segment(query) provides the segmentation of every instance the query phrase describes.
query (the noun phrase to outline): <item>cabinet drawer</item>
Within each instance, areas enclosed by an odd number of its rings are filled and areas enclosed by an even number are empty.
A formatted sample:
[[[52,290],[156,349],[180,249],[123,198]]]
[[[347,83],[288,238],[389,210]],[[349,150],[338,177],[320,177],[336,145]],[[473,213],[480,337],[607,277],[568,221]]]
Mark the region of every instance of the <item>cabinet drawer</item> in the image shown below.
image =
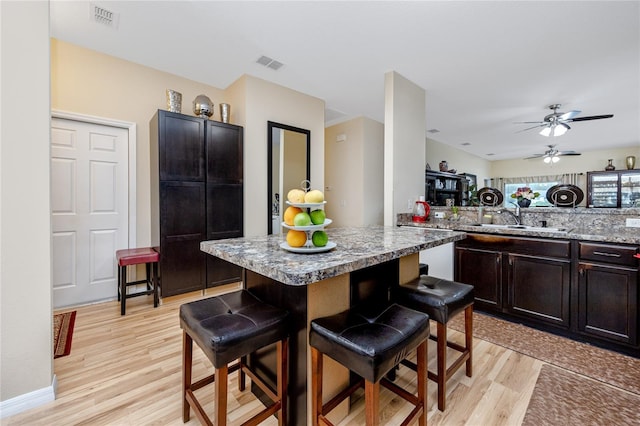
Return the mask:
[[[456,243],[456,247],[464,247],[523,254],[533,256],[550,257],[568,259],[571,257],[570,241],[528,237],[518,237],[482,234],[467,233],[467,238]]]
[[[634,267],[638,267],[638,260],[632,256],[639,252],[637,246],[628,246],[605,244],[600,244],[584,242],[579,242],[579,249],[580,259],[613,264],[624,265]]]

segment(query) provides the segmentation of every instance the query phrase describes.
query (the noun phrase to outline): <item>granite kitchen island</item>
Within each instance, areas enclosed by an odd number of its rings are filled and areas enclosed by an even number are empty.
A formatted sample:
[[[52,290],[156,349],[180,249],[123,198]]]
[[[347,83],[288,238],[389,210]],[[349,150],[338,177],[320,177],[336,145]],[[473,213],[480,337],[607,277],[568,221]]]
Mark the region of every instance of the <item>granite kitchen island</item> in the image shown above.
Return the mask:
[[[367,226],[369,227],[327,228],[329,240],[337,245],[334,249],[323,253],[295,254],[281,248],[282,234],[201,242],[202,251],[242,267],[244,287],[266,302],[285,308],[292,314],[289,365],[289,423],[296,425],[310,424],[307,409],[310,405],[308,394],[310,371],[308,344],[308,325],[312,319],[341,312],[359,301],[387,297],[389,287],[412,280],[418,276],[419,251],[464,239],[465,232],[402,227]],[[275,376],[275,350],[269,348],[252,355],[248,361],[260,374],[273,383]],[[345,387],[349,380],[349,371],[328,359],[325,369],[333,373],[325,385],[326,397],[333,391]],[[345,403],[341,413],[346,414],[347,407]],[[253,389],[260,396],[259,389]]]

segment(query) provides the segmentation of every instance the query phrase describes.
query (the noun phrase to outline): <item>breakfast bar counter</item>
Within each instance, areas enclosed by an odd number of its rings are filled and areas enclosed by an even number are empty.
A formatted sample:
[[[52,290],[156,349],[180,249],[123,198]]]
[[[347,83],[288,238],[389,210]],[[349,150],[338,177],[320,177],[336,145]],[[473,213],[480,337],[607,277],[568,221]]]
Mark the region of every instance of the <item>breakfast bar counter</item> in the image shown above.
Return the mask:
[[[243,286],[264,301],[288,310],[292,316],[289,365],[289,424],[310,425],[308,417],[308,391],[310,372],[308,344],[308,326],[311,320],[343,311],[358,301],[371,297],[386,297],[389,287],[410,281],[418,276],[419,251],[464,239],[465,232],[404,227],[367,226],[361,227],[328,228],[329,241],[336,244],[335,248],[326,252],[297,254],[281,248],[283,235],[273,235],[201,242],[201,251],[243,267]],[[271,349],[252,355],[249,360],[250,365],[273,383],[275,367],[275,351]],[[326,370],[333,372],[325,386],[327,398],[333,391],[344,388],[349,382],[349,371],[328,359]],[[343,403],[342,411],[337,409],[336,416],[345,415],[349,407]],[[253,392],[260,396],[260,390],[254,387]]]

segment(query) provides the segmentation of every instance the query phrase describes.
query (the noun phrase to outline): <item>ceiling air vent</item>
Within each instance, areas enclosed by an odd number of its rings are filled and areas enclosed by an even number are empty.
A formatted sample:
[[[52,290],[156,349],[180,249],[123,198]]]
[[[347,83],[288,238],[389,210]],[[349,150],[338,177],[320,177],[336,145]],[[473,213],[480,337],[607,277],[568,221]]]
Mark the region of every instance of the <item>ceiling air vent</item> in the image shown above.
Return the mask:
[[[95,22],[111,28],[117,28],[119,20],[119,14],[109,10],[95,3],[89,3],[90,11],[90,19]]]
[[[434,128],[432,129],[427,130],[427,132],[433,134],[438,133],[441,131],[439,130]]]
[[[268,57],[263,55],[256,61],[258,63],[274,70],[277,70],[283,66],[283,63],[280,62]]]

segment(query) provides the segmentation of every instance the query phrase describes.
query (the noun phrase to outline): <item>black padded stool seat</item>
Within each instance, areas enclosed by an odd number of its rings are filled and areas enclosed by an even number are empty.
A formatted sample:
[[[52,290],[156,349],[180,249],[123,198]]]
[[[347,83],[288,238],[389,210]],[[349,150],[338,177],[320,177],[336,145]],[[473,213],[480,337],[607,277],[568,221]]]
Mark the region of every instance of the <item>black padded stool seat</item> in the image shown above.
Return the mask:
[[[474,286],[448,280],[423,275],[410,282],[394,288],[393,298],[394,302],[428,314],[430,318],[437,322],[437,337],[432,339],[437,341],[437,374],[429,372],[429,378],[438,383],[438,407],[441,411],[445,410],[446,381],[466,362],[466,373],[467,377],[472,377],[472,341],[473,333],[472,320],[474,296]],[[446,325],[451,318],[463,310],[465,311],[465,345],[463,346],[447,341],[447,330]],[[460,356],[455,360],[449,368],[446,367],[446,350],[447,346],[460,352]],[[403,364],[411,366],[411,363],[403,361]]]
[[[179,314],[181,327],[183,331],[183,422],[189,421],[189,407],[193,408],[200,421],[205,424],[212,424],[194,395],[194,391],[212,382],[216,382],[215,405],[216,425],[226,425],[227,374],[239,369],[240,373],[239,384],[240,390],[244,390],[244,373],[248,374],[252,379],[275,403],[250,420],[262,421],[279,411],[279,424],[283,424],[286,411],[287,364],[288,329],[287,324],[288,312],[262,302],[246,290],[238,291],[181,305]],[[243,357],[261,348],[277,342],[278,361],[277,388],[275,392],[259,379],[243,362]],[[191,384],[192,350],[194,340],[215,367],[215,374]],[[235,360],[239,361],[232,366],[227,365]]]
[[[427,385],[426,375],[427,341],[429,334],[429,315],[395,304],[385,306],[353,308],[339,314],[313,320],[310,327],[310,341],[312,357],[312,411],[313,425],[320,423],[331,424],[324,416],[364,383],[367,425],[378,425],[379,413],[379,387],[381,383],[395,393],[412,403],[415,407],[407,418],[406,424],[415,418],[419,418],[419,424],[426,425],[427,407],[426,403]],[[322,401],[322,354],[330,357],[364,379],[337,395],[323,406]],[[415,348],[418,348],[417,369],[423,373],[418,375],[418,396],[409,393],[383,378],[386,373],[393,368]]]

